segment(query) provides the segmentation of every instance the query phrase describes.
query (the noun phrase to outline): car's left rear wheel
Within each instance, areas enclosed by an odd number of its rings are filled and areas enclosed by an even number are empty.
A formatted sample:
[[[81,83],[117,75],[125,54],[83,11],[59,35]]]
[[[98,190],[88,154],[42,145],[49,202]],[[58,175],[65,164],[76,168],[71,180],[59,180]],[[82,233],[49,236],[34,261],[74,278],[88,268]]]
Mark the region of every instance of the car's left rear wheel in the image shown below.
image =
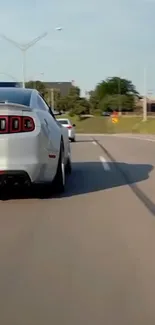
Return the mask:
[[[65,166],[64,151],[62,143],[61,145],[59,157],[58,166],[57,165],[57,170],[55,178],[53,182],[53,187],[54,191],[56,191],[58,193],[63,193],[65,189]]]
[[[65,168],[66,174],[70,175],[72,171],[72,167],[70,158],[68,156],[68,158]]]

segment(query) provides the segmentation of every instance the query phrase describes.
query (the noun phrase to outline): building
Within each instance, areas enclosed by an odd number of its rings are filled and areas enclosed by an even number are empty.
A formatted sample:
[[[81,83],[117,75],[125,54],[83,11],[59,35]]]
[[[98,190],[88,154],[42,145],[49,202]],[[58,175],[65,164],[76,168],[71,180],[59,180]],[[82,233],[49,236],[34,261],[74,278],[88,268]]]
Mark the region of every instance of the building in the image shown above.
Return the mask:
[[[155,97],[151,96],[147,96],[147,111],[151,113],[151,112],[155,112]],[[144,97],[141,97],[136,103],[136,107],[140,109],[143,109],[144,99]]]
[[[46,87],[49,91],[52,90],[59,90],[61,95],[62,96],[67,96],[69,92],[71,87],[72,87],[73,83],[71,82],[44,82],[44,83]]]

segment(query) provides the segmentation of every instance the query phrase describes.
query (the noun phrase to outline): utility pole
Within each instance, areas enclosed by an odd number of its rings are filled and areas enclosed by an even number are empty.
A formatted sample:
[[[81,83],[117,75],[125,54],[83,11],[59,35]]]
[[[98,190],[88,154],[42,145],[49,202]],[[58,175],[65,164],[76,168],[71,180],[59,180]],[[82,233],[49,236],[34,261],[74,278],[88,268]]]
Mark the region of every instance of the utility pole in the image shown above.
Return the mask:
[[[144,91],[143,106],[143,120],[144,122],[147,121],[147,96],[146,81],[146,68],[144,68],[144,73],[143,77],[144,85]]]
[[[118,104],[119,114],[121,114],[121,79],[119,76],[118,81]]]
[[[53,87],[50,91],[50,105],[53,111],[54,109],[54,90]]]
[[[147,98],[145,94],[143,101],[143,121],[147,121]]]

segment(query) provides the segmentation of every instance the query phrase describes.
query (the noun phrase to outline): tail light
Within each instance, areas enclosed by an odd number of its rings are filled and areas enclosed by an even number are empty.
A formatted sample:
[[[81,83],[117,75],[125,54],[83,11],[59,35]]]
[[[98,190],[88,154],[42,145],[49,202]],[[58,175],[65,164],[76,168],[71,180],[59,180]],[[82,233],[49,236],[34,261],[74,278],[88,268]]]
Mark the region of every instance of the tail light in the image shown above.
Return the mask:
[[[31,132],[35,129],[35,125],[34,121],[31,117],[25,116],[0,116],[0,134],[17,133],[27,132]]]
[[[69,129],[72,129],[72,126],[70,125],[66,127]]]

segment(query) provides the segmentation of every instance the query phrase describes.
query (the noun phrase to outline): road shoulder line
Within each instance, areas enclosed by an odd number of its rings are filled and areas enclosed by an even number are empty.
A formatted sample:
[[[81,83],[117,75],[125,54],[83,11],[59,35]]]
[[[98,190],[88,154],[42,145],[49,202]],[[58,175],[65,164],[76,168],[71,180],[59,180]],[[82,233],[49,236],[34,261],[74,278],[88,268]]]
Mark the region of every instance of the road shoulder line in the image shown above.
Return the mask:
[[[124,139],[134,139],[138,140],[151,142],[155,142],[155,138],[153,139],[154,138],[149,138],[148,136],[150,135],[146,135],[147,137],[140,137],[140,134],[139,136],[134,135],[130,134],[132,135],[120,134],[82,134],[78,133],[77,135],[79,136],[92,137],[114,137]],[[154,136],[153,134],[152,136]],[[95,142],[94,140],[93,142]]]

